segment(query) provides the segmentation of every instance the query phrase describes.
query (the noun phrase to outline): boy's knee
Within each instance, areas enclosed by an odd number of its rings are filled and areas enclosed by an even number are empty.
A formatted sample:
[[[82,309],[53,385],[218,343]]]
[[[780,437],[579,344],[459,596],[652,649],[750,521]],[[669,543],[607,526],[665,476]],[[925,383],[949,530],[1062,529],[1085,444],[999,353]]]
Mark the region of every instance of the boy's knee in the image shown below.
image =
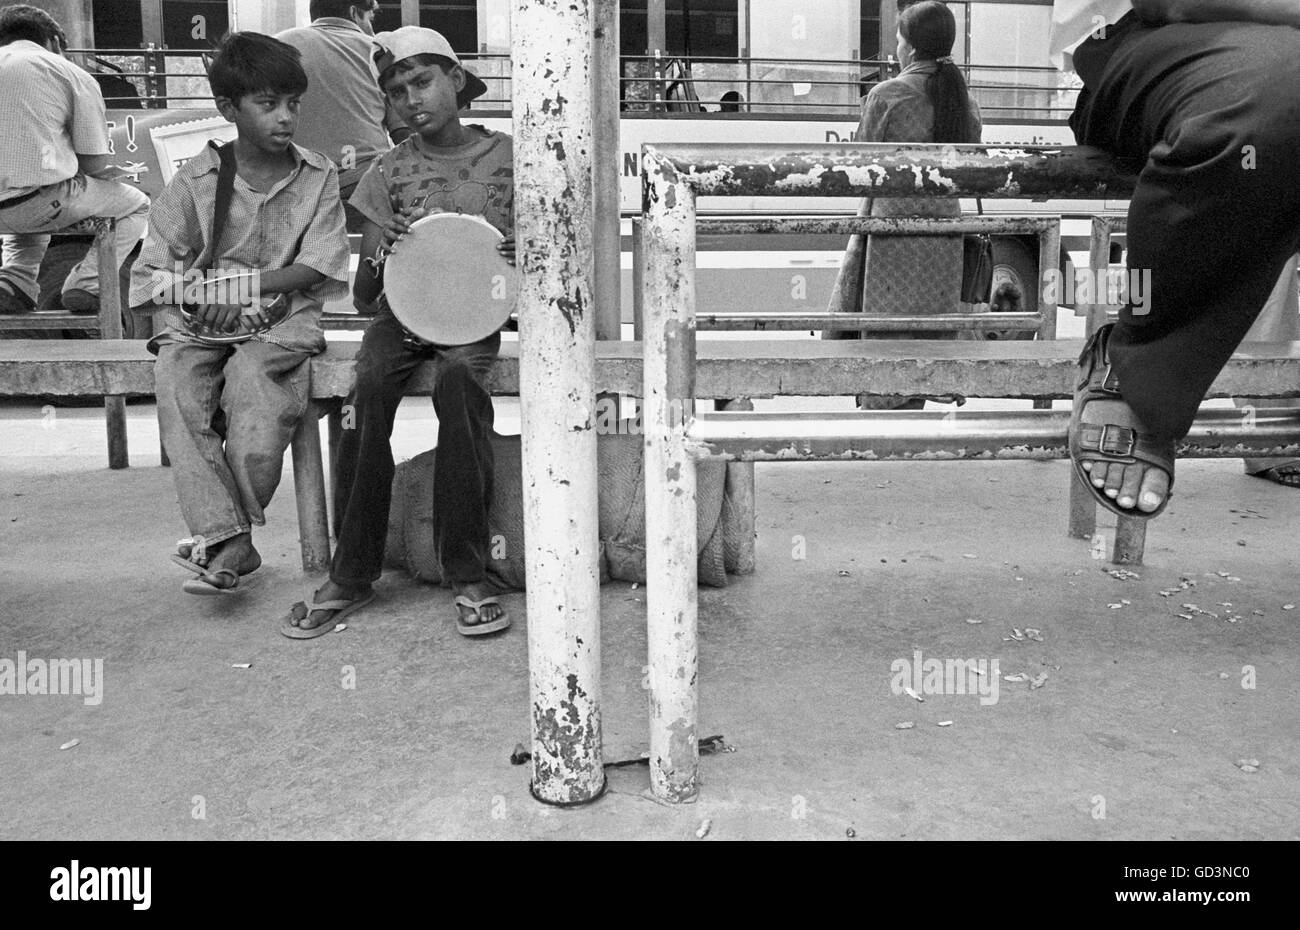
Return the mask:
[[[487,373],[485,369],[490,368],[490,363],[485,364],[481,362],[474,363],[467,359],[461,358],[453,358],[445,361],[439,365],[437,376],[437,386],[452,385],[463,387],[474,386],[484,388]]]

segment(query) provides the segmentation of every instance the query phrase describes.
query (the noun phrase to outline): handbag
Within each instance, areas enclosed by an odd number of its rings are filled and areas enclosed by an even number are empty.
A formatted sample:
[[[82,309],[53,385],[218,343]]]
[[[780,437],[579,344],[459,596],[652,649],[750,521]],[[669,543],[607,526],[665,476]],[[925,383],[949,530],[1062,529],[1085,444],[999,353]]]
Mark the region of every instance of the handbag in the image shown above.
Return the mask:
[[[994,262],[992,240],[988,234],[975,234],[963,236],[963,265],[960,298],[962,302],[976,304],[989,302],[991,297]],[[978,211],[982,215],[982,203],[977,198],[976,203]]]

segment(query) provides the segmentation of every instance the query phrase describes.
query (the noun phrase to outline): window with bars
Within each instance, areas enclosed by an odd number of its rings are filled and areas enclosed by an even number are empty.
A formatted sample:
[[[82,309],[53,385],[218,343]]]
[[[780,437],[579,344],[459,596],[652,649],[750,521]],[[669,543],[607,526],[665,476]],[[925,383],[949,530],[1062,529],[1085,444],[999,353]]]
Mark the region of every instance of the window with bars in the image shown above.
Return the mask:
[[[665,54],[672,56],[711,57],[738,57],[741,45],[739,7],[741,0],[667,0],[665,12]],[[623,0],[620,9],[620,44],[622,55],[644,56],[648,45],[648,16],[646,0]]]

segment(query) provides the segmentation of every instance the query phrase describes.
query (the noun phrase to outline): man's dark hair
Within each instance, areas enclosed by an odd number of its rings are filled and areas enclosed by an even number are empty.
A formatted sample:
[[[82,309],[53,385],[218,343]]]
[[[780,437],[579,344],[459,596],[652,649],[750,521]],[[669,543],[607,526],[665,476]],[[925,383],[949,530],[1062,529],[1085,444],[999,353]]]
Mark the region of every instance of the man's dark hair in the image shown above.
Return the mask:
[[[0,47],[19,40],[28,40],[42,46],[48,46],[51,40],[56,40],[60,48],[66,47],[66,37],[59,23],[45,11],[34,6],[23,4],[16,4],[0,8]]]
[[[309,7],[309,17],[314,20],[324,17],[332,17],[346,19],[350,18],[350,9],[355,6],[362,10],[377,9],[379,0],[311,0]]]
[[[456,67],[456,63],[445,57],[429,53],[423,53],[399,60],[385,69],[379,76],[378,81],[381,91],[385,90],[386,83],[399,73],[404,73],[419,68],[437,65],[448,74]]]
[[[308,78],[300,63],[300,52],[295,48],[264,34],[249,32],[235,32],[227,35],[221,40],[209,71],[209,81],[214,98],[227,97],[237,107],[242,97],[251,94],[268,92],[278,94],[303,94],[308,86]]]

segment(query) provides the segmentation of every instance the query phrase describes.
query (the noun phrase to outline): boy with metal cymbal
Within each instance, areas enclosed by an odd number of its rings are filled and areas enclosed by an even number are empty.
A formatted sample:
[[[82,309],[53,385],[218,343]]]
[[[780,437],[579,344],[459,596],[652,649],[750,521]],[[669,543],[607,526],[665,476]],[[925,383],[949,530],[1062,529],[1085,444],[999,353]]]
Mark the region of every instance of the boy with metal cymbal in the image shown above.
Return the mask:
[[[299,99],[308,84],[295,49],[261,33],[234,33],[224,38],[208,74],[219,112],[238,129],[238,139],[219,149],[208,147],[184,164],[152,205],[147,238],[132,273],[131,306],[161,312],[164,328],[148,345],[158,356],[155,373],[160,433],[171,464],[181,509],[192,538],[182,543],[173,560],[194,574],[182,585],[189,594],[227,594],[262,563],[251,537],[281,479],[284,452],[309,403],[309,359],[326,347],[319,319],[323,302],[347,292],[348,248],[336,169],[326,157],[293,145]],[[275,296],[286,307],[272,328],[261,298]]]

